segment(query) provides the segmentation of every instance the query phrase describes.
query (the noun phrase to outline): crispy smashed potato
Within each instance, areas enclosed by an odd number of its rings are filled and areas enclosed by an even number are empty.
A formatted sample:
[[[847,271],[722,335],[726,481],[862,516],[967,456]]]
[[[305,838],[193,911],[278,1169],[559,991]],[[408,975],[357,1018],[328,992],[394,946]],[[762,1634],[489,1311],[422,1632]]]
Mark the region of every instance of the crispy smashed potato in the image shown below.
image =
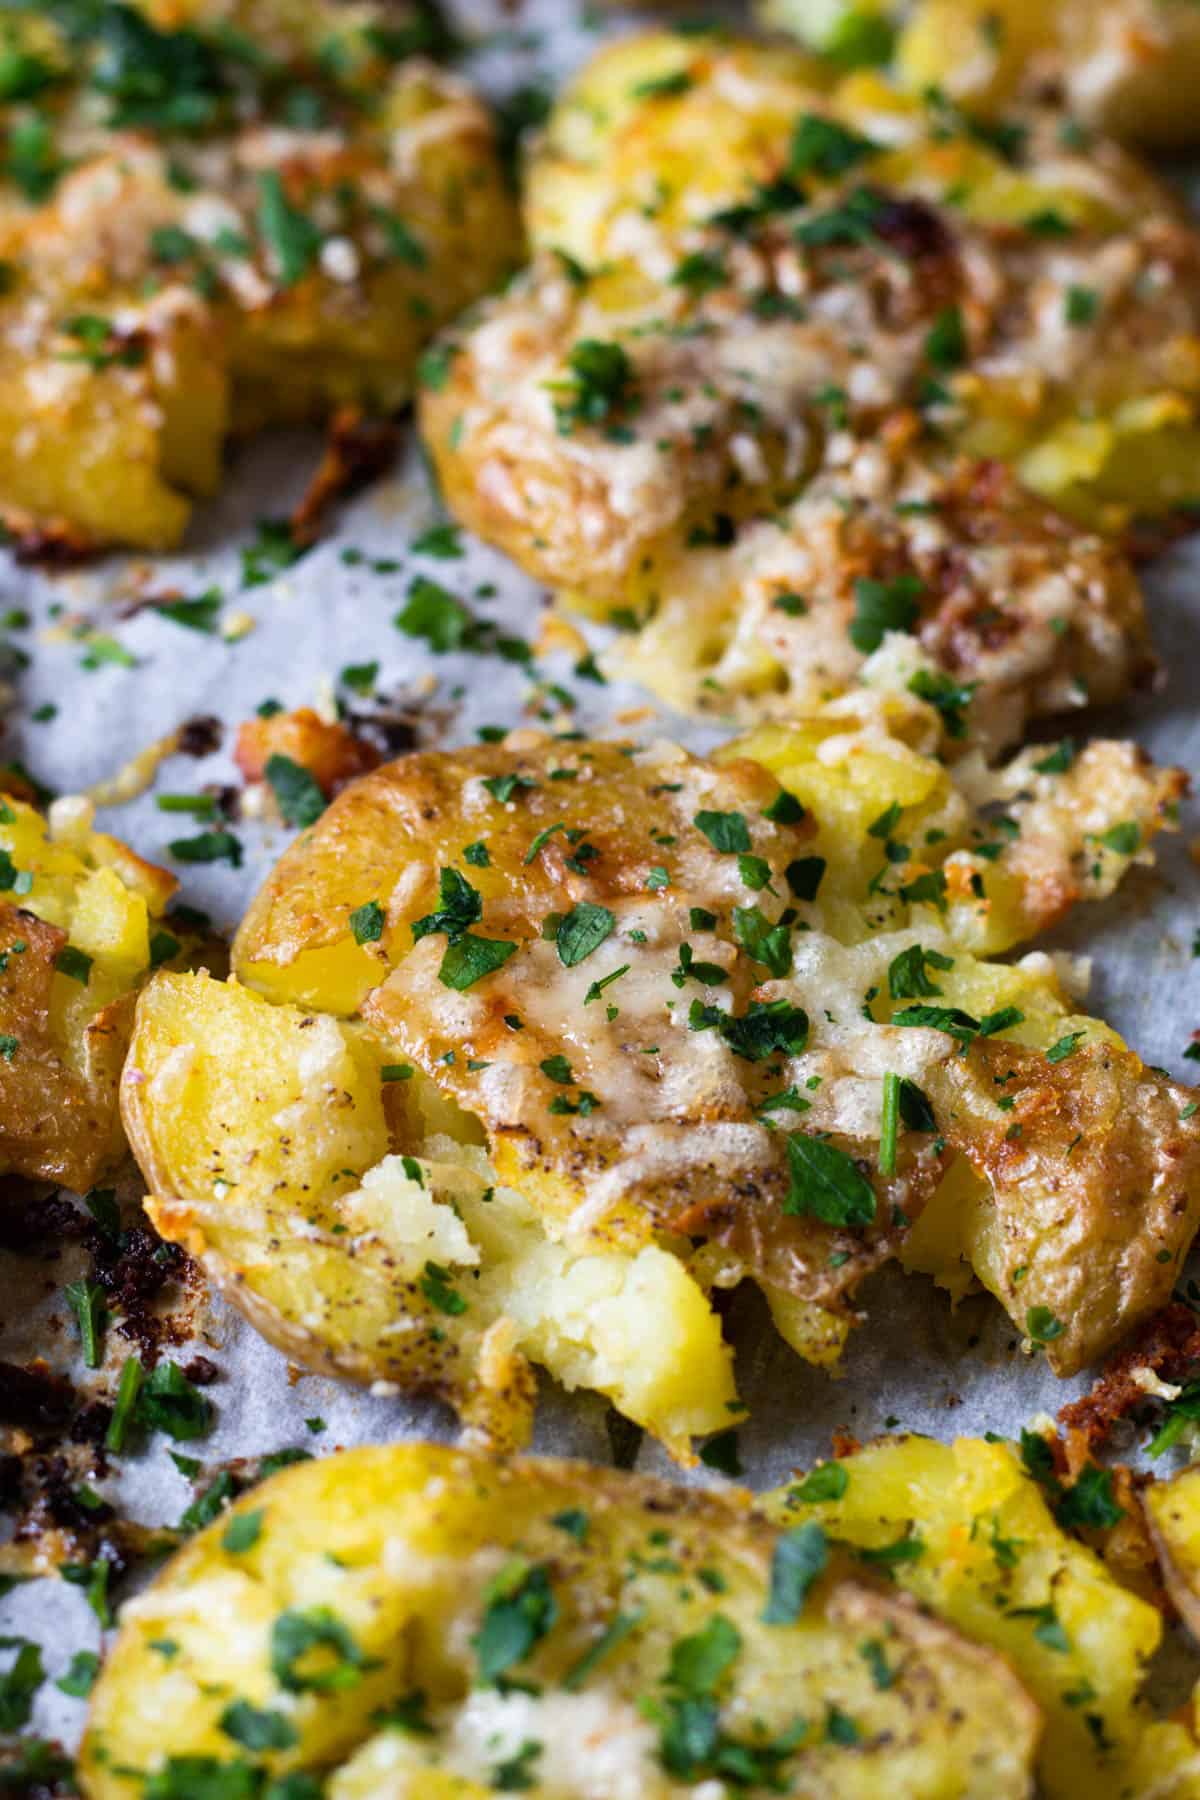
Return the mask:
[[[495,282],[515,258],[520,237],[484,108],[461,83],[406,52],[418,40],[388,6],[246,5],[244,24],[221,5],[136,9],[107,0],[54,28],[29,7],[8,10],[3,24],[27,77],[0,114],[0,265],[0,514],[15,535],[78,550],[114,541],[157,550],[179,541],[194,497],[216,489],[227,434],[319,417],[344,404],[389,411],[409,398],[419,351],[439,325]]]
[[[160,1232],[187,1245],[265,1331],[300,1361],[439,1394],[499,1442],[522,1443],[529,1431],[532,1363],[604,1395],[685,1458],[690,1437],[725,1424],[736,1391],[710,1293],[750,1278],[764,1290],[782,1335],[812,1362],[836,1363],[864,1275],[896,1255],[958,1292],[980,1279],[1064,1374],[1103,1350],[1167,1299],[1200,1210],[1200,1131],[1184,1091],[1141,1064],[1104,1025],[1077,1012],[1046,956],[990,962],[1086,897],[1106,894],[1171,816],[1181,780],[1115,743],[1028,753],[996,772],[968,756],[959,786],[934,755],[938,723],[921,703],[863,694],[701,761],[670,745],[561,742],[525,732],[498,746],[412,755],[351,784],[283,857],[238,931],[232,982],[161,975],[143,995],[123,1085],[123,1113]]]
[[[0,795],[0,1114],[0,1173],[18,1173],[85,1190],[119,1158],[123,1145],[118,1106],[119,1074],[133,1023],[133,994],[152,966],[173,957],[180,946],[168,931],[154,929],[178,883],[168,872],[142,860],[117,840],[93,829],[91,804],[79,800],[53,802],[48,820],[28,804],[10,795]]]
[[[1189,0],[1059,0],[1054,4],[1032,5],[1025,0],[905,0],[900,4],[834,0],[759,0],[762,22],[793,32],[842,66],[890,63],[894,75],[918,93],[936,85],[956,101],[990,115],[1020,99],[1059,94],[1079,128],[1096,128],[1121,140],[1164,148],[1181,147],[1197,139],[1196,96],[1200,89],[1200,20]]]
[[[678,705],[706,711],[788,712],[848,686],[894,633],[912,652],[902,675],[940,691],[953,713],[951,740],[971,735],[993,750],[1018,738],[1028,717],[1115,696],[1146,667],[1146,638],[1137,581],[1112,537],[1136,514],[1171,510],[1200,486],[1198,239],[1163,189],[1113,146],[1063,147],[1053,118],[1037,115],[1006,135],[974,125],[946,101],[925,106],[860,75],[836,88],[799,53],[724,38],[662,33],[606,48],[558,104],[529,171],[528,224],[537,255],[527,274],[450,339],[422,398],[424,430],[449,502],[462,518],[581,608],[632,633],[622,664]]]
[[[463,1800],[516,1788],[560,1800],[672,1800],[731,1787],[874,1800],[899,1794],[936,1800],[1022,1800],[1031,1793],[1042,1713],[1005,1657],[919,1608],[811,1522],[785,1530],[750,1509],[746,1497],[679,1490],[661,1482],[552,1460],[499,1462],[430,1445],[355,1450],[285,1471],[254,1491],[180,1553],[153,1587],[123,1609],[122,1631],[94,1691],[79,1771],[87,1800],[121,1800],[226,1780],[250,1795],[266,1780],[319,1780],[331,1800]]]
[[[183,1243],[267,1336],[304,1365],[443,1398],[490,1443],[521,1444],[529,1437],[534,1397],[530,1358],[567,1385],[598,1390],[686,1459],[690,1437],[724,1427],[735,1392],[729,1351],[705,1294],[674,1257],[651,1243],[635,1253],[550,1241],[530,1201],[498,1184],[471,1122],[405,1066],[386,1065],[379,1040],[329,1017],[269,1003],[236,983],[183,974],[157,978],[144,996],[124,1077],[123,1116],[148,1185],[147,1211],[162,1235]]]
[[[239,724],[235,750],[235,762],[248,783],[261,783],[266,777],[272,757],[283,757],[307,771],[327,798],[357,776],[378,765],[380,758],[376,751],[340,722],[324,719],[311,706],[254,717]]]
[[[1118,1584],[1099,1557],[1067,1531],[1120,1515],[1109,1475],[1094,1468],[1068,1488],[1006,1443],[964,1438],[947,1445],[911,1436],[879,1440],[764,1499],[764,1510],[781,1525],[817,1522],[831,1539],[848,1544],[944,1621],[1004,1657],[1042,1710],[1043,1730],[1037,1758],[1038,1792],[1050,1800],[1073,1800],[1084,1794],[1110,1800],[1161,1794],[1184,1800],[1200,1776],[1200,1752],[1189,1724],[1155,1720],[1142,1690],[1150,1660],[1164,1638],[1162,1617],[1156,1608]],[[1153,1507],[1170,1488],[1151,1486],[1146,1502]]]

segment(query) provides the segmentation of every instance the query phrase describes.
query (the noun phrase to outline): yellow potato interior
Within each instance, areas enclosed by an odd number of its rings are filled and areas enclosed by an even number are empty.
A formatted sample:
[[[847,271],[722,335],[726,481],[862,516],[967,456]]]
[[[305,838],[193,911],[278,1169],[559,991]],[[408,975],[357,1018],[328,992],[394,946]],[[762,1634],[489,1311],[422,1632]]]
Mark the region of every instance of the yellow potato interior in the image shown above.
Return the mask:
[[[1043,1709],[1044,1731],[1038,1765],[1039,1787],[1051,1800],[1071,1800],[1084,1792],[1114,1800],[1138,1791],[1151,1768],[1163,1780],[1193,1768],[1197,1745],[1185,1724],[1156,1724],[1141,1691],[1149,1662],[1164,1634],[1156,1608],[1120,1586],[1096,1554],[1058,1527],[1041,1490],[1009,1443],[962,1438],[947,1446],[921,1437],[881,1440],[818,1470],[807,1495],[804,1481],[767,1499],[767,1511],[778,1521],[818,1520],[829,1534],[875,1554],[906,1542],[911,1553],[891,1556],[886,1565],[898,1584],[974,1640],[1003,1653]],[[1149,1489],[1152,1509],[1165,1489]],[[1185,1794],[1191,1788],[1164,1786],[1163,1792]]]
[[[730,1352],[704,1293],[679,1260],[658,1247],[582,1254],[553,1239],[521,1195],[498,1184],[469,1120],[442,1101],[423,1077],[401,1082],[374,1037],[330,1017],[270,1004],[247,988],[203,975],[159,975],[141,1000],[122,1093],[126,1127],[152,1192],[147,1208],[162,1233],[186,1244],[268,1336],[301,1359],[367,1380],[391,1381],[444,1396],[500,1442],[527,1439],[533,1395],[525,1358],[545,1367],[567,1386],[597,1390],[686,1459],[690,1437],[726,1426],[735,1397]]]

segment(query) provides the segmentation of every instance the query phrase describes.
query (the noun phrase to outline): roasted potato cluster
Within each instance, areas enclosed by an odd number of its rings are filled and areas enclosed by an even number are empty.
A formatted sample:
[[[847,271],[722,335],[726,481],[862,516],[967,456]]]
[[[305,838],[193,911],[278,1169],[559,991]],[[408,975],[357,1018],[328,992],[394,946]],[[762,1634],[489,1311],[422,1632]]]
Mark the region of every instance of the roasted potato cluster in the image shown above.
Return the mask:
[[[533,1361],[570,1386],[595,1388],[686,1458],[690,1437],[726,1424],[736,1390],[710,1293],[748,1278],[761,1285],[783,1336],[812,1361],[836,1362],[863,1276],[896,1255],[958,1291],[978,1277],[1063,1373],[1087,1363],[1167,1297],[1198,1220],[1200,1137],[1186,1094],[1077,1010],[1046,957],[987,961],[1114,882],[1172,814],[1181,779],[1114,743],[1027,753],[999,772],[969,758],[963,787],[932,754],[939,726],[927,705],[861,694],[701,761],[670,745],[562,742],[528,733],[480,749],[412,755],[354,782],[284,856],[238,931],[232,982],[164,974],[144,993],[123,1085],[123,1113],[159,1231],[184,1243],[264,1329],[301,1361],[440,1394],[494,1439],[519,1443],[528,1435]]]
[[[1100,1560],[1056,1521],[1038,1484],[1006,1443],[883,1439],[752,1505],[744,1493],[703,1493],[568,1462],[496,1459],[417,1444],[355,1451],[285,1471],[253,1491],[182,1551],[148,1592],[125,1607],[121,1633],[93,1697],[79,1773],[87,1800],[219,1789],[254,1797],[271,1781],[342,1800],[427,1800],[521,1790],[565,1800],[646,1800],[746,1788],[808,1795],[1024,1798],[1191,1794],[1197,1745],[1184,1723],[1153,1723],[1139,1688],[1163,1629],[1156,1609],[1120,1587]]]
[[[937,86],[954,100],[990,115],[1023,100],[1059,98],[1082,128],[1098,129],[1121,140],[1163,148],[1183,147],[1197,140],[1196,96],[1200,91],[1200,22],[1189,0],[1060,0],[1039,7],[1026,0],[902,0],[854,0],[758,0],[761,22],[795,34],[842,67],[887,65],[902,83],[918,93]]]
[[[53,802],[48,818],[20,799],[0,793],[0,1009],[0,1173],[18,1173],[85,1190],[118,1160],[124,1147],[118,1112],[119,1077],[132,1026],[134,993],[151,968],[174,958],[181,943],[158,923],[178,884],[172,874],[144,861],[117,839],[92,829],[93,808],[85,799]]]
[[[227,434],[321,417],[339,406],[391,411],[410,396],[419,352],[436,328],[497,280],[518,255],[519,232],[485,108],[460,82],[408,51],[424,40],[405,8],[319,4],[94,5],[79,4],[6,10],[3,25],[14,75],[0,91],[0,350],[0,516],[17,537],[76,549],[113,542],[160,550],[180,539],[194,498],[216,489]]]
[[[1005,128],[973,120],[944,95],[909,100],[863,73],[834,85],[827,69],[788,49],[693,33],[660,34],[606,48],[558,103],[528,171],[526,214],[536,258],[524,277],[448,340],[421,399],[425,433],[450,504],[464,520],[582,608],[631,632],[633,672],[682,707],[723,712],[792,711],[851,684],[891,634],[906,635],[928,682],[973,698],[961,730],[994,750],[1018,738],[1029,717],[1116,696],[1146,667],[1146,639],[1137,581],[1115,538],[1133,517],[1189,502],[1200,481],[1200,320],[1193,297],[1200,239],[1150,173],[1108,143],[1073,148],[1056,115],[1036,112]]]

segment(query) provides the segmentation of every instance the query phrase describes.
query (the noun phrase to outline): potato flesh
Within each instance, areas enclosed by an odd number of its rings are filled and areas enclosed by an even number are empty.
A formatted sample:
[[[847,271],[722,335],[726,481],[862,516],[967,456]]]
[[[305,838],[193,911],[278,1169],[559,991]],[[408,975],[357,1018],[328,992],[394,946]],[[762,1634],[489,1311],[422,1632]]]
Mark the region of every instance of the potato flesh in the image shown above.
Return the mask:
[[[201,975],[160,975],[142,998],[122,1088],[126,1127],[152,1193],[147,1208],[163,1235],[185,1242],[266,1334],[300,1360],[357,1377],[440,1394],[495,1442],[526,1441],[533,1397],[526,1357],[545,1367],[567,1385],[598,1389],[686,1458],[690,1436],[724,1426],[735,1394],[728,1351],[704,1294],[676,1259],[651,1244],[632,1254],[598,1248],[583,1254],[551,1239],[526,1201],[501,1186],[481,1150],[438,1132],[423,1132],[413,1100],[395,1133],[384,1113],[397,1084],[381,1084],[381,1047],[334,1019],[269,1004],[245,988]]]
[[[0,1169],[85,1189],[118,1158],[122,1144],[117,1107],[117,1082],[131,1024],[131,998],[150,966],[150,927],[175,890],[175,879],[93,829],[87,803],[57,802],[51,825],[33,808],[11,796],[0,799],[0,848],[8,881],[1,912],[4,1054],[0,1061]]]
[[[1094,739],[1077,754],[1071,748],[1026,750],[993,771],[971,757],[950,771],[935,756],[924,710],[887,690],[868,696],[854,696],[778,726],[762,726],[716,755],[748,756],[767,768],[804,803],[819,828],[809,848],[828,862],[820,898],[837,936],[854,941],[868,929],[907,922],[907,908],[879,891],[880,837],[869,830],[891,806],[901,806],[904,836],[921,851],[909,874],[940,868],[947,875],[945,929],[956,944],[980,957],[1008,952],[1063,919],[1077,902],[1111,896],[1135,859],[1145,862],[1156,831],[1176,829],[1178,804],[1185,790],[1180,770],[1155,768],[1133,744]]]
[[[1163,1794],[1191,1793],[1190,1785],[1168,1786],[1170,1776],[1194,1774],[1196,1742],[1184,1723],[1155,1723],[1140,1690],[1149,1663],[1163,1636],[1161,1616],[1153,1606],[1120,1586],[1095,1554],[1056,1525],[1039,1485],[1026,1473],[1012,1445],[964,1437],[947,1446],[920,1437],[880,1439],[834,1464],[844,1478],[844,1491],[837,1500],[805,1501],[794,1486],[767,1497],[764,1510],[780,1524],[817,1519],[831,1536],[869,1550],[889,1546],[910,1534],[924,1545],[919,1557],[890,1565],[897,1583],[968,1637],[1004,1655],[1043,1711],[1044,1729],[1038,1757],[1039,1790],[1050,1800],[1070,1800],[1083,1792],[1110,1800],[1151,1791],[1151,1774],[1163,1781]],[[1146,1491],[1153,1518],[1170,1486],[1155,1484]]]
[[[126,1608],[122,1633],[94,1692],[80,1767],[87,1800],[137,1793],[137,1775],[184,1754],[231,1760],[235,1748],[218,1721],[235,1697],[287,1716],[299,1742],[260,1759],[273,1774],[306,1768],[330,1775],[337,1800],[497,1791],[502,1756],[479,1739],[498,1730],[501,1745],[523,1727],[544,1744],[531,1790],[562,1800],[662,1800],[692,1791],[703,1770],[674,1781],[658,1759],[658,1730],[635,1710],[644,1694],[671,1706],[666,1677],[673,1647],[720,1618],[734,1654],[714,1692],[723,1732],[752,1747],[807,1722],[800,1748],[779,1760],[799,1796],[834,1792],[859,1800],[885,1795],[1019,1797],[1029,1793],[1039,1713],[1003,1660],[966,1642],[955,1631],[861,1581],[836,1551],[793,1624],[762,1620],[777,1533],[736,1498],[696,1494],[590,1467],[545,1461],[507,1464],[426,1445],[347,1453],[283,1472],[188,1546],[149,1592]],[[538,1684],[540,1699],[478,1688],[474,1640],[486,1610],[488,1581],[518,1581],[532,1569],[547,1581],[558,1615],[508,1672]],[[273,1678],[268,1650],[273,1622],[289,1608],[328,1607],[371,1667],[335,1693],[290,1694]],[[397,1743],[371,1723],[373,1712],[423,1689],[436,1735]],[[618,1616],[633,1621],[627,1636],[599,1658],[594,1674],[569,1674]],[[259,1533],[248,1549],[232,1552],[222,1543],[229,1518],[258,1513]],[[862,1645],[878,1641],[892,1677],[885,1688],[874,1681]],[[166,1638],[179,1648],[167,1659],[151,1647]]]

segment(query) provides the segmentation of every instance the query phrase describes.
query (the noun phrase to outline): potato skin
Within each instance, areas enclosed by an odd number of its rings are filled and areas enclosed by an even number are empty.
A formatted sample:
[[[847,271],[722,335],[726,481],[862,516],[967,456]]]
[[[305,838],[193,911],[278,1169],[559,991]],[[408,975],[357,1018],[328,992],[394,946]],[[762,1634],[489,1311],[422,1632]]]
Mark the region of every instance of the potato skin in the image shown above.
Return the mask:
[[[1169,1596],[1194,1640],[1200,1642],[1200,1467],[1192,1465],[1166,1480],[1153,1483],[1144,1494],[1143,1503],[1151,1534]]]
[[[25,911],[0,906],[0,954],[5,968],[0,978],[0,1010],[6,1033],[17,1042],[14,1053],[0,1061],[0,1155],[11,1173],[59,1182],[80,1192],[92,1185],[97,1175],[117,1162],[122,1146],[117,1104],[119,1074],[132,1022],[132,996],[124,996],[101,1009],[84,1028],[81,1072],[72,1068],[56,1043],[51,1014],[56,959],[67,944],[66,934]]]
[[[118,1162],[124,1147],[117,1106],[119,1076],[132,1025],[134,994],[151,967],[150,932],[177,885],[170,873],[144,862],[118,841],[92,830],[89,804],[59,801],[49,826],[33,807],[9,795],[0,799],[0,839],[9,896],[0,906],[0,1169],[85,1191]]]
[[[799,1733],[800,1748],[777,1759],[805,1795],[832,1792],[864,1800],[896,1793],[1017,1800],[1029,1793],[1040,1716],[1006,1662],[861,1575],[835,1548],[794,1624],[763,1620],[779,1532],[748,1508],[745,1496],[684,1491],[660,1482],[553,1460],[505,1462],[428,1445],[356,1450],[287,1470],[261,1486],[180,1552],[145,1596],[126,1607],[123,1629],[94,1691],[79,1768],[86,1800],[112,1800],[136,1792],[129,1770],[155,1770],[170,1756],[207,1756],[225,1762],[240,1752],[218,1723],[235,1698],[287,1717],[296,1742],[254,1758],[273,1774],[320,1769],[337,1785],[375,1731],[372,1713],[422,1689],[435,1735],[411,1740],[381,1792],[414,1798],[441,1792],[435,1769],[469,1775],[464,1794],[502,1789],[506,1783],[466,1764],[452,1734],[466,1707],[508,1706],[476,1687],[480,1623],[497,1594],[535,1571],[553,1603],[508,1671],[538,1681],[548,1707],[562,1707],[564,1692],[599,1693],[608,1731],[630,1737],[629,1793],[655,1800],[682,1795],[706,1768],[705,1752],[677,1783],[658,1760],[656,1731],[640,1724],[632,1703],[657,1691],[668,1719],[679,1688],[664,1684],[680,1642],[716,1631],[727,1673],[705,1678],[724,1733],[750,1747],[775,1740],[798,1718],[824,1720],[831,1708],[854,1727]],[[362,1668],[334,1691],[291,1692],[270,1665],[271,1634],[282,1613],[317,1606],[339,1624]],[[583,1781],[592,1747],[576,1731],[552,1753]],[[626,1635],[597,1659],[596,1675],[570,1673],[620,1615]],[[886,1687],[873,1679],[861,1644],[878,1638],[891,1675]],[[164,1639],[178,1647],[167,1657],[153,1647]]]
[[[1042,1337],[1050,1365],[1061,1375],[1075,1374],[1168,1302],[1200,1220],[1200,1121],[1189,1110],[1192,1092],[1144,1066],[1132,1051],[1093,1041],[1058,1063],[992,1043],[975,1046],[969,1065],[957,1060],[942,1065],[932,1083],[936,1110],[956,1145],[986,1181],[988,1200],[966,1209],[959,1226],[975,1271],[1034,1339]],[[1007,1114],[995,1114],[997,1087],[1013,1102]]]

